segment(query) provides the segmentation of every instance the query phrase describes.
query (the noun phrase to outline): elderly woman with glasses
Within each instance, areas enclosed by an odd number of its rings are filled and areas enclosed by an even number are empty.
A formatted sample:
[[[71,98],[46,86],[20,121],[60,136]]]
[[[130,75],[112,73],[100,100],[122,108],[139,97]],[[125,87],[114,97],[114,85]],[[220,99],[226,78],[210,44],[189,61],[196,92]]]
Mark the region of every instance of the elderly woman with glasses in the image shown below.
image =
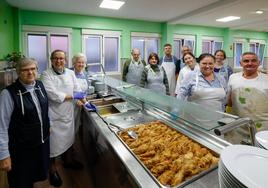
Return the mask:
[[[79,54],[75,54],[72,59],[73,66],[72,70],[74,70],[74,72],[81,90],[86,93],[88,93],[88,86],[91,85],[88,80],[87,77],[87,73],[85,72],[86,62],[87,64],[87,59],[85,55],[81,53],[77,53]],[[81,100],[77,100],[75,103],[74,113],[75,121],[75,132],[76,134],[78,130],[81,123],[81,111],[82,107],[86,102],[85,98]]]
[[[16,71],[18,75],[18,79],[12,84],[7,87],[1,92],[0,99],[0,170],[8,171],[8,181],[10,187],[33,187],[34,182],[45,180],[47,177],[49,165],[49,135],[50,123],[48,115],[48,98],[44,87],[41,81],[37,80],[37,64],[36,60],[28,58],[23,58],[16,64]]]

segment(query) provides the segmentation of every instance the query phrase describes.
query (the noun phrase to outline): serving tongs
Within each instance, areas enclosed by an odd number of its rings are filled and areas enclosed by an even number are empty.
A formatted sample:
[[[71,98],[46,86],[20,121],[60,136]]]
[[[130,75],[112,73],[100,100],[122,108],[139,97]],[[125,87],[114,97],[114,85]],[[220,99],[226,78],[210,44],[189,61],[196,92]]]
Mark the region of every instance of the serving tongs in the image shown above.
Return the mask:
[[[124,129],[119,126],[112,123],[109,123],[108,126],[112,129],[118,129],[119,131],[123,131],[126,129]],[[136,139],[138,138],[138,136],[136,132],[131,130],[130,130],[128,131],[127,132],[127,133],[131,138]]]

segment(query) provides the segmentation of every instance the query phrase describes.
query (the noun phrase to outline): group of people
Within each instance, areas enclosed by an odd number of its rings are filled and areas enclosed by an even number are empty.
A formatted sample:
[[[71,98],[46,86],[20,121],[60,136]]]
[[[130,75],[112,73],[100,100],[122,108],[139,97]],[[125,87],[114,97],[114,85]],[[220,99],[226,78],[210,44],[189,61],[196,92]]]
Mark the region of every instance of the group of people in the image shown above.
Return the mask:
[[[224,63],[226,56],[225,51],[221,50],[215,51],[214,55],[207,53],[203,53],[197,59],[193,54],[190,46],[182,46],[182,59],[178,59],[171,54],[173,48],[169,43],[164,46],[164,56],[160,58],[156,53],[151,53],[148,58],[148,64],[140,60],[138,49],[133,49],[132,54],[133,58],[124,65],[123,77],[123,81],[139,85],[140,87],[144,87],[160,93],[168,95],[199,104],[203,106],[216,111],[225,112],[227,107],[232,109],[232,113],[241,117],[248,117],[255,121],[258,130],[268,129],[268,100],[268,85],[266,84],[268,80],[268,75],[262,73],[257,70],[260,64],[257,54],[250,52],[246,52],[241,56],[240,63],[243,71],[234,74],[232,68]],[[131,81],[135,79],[135,83]],[[135,58],[133,55],[135,52]]]
[[[86,63],[86,57],[82,54],[78,54],[73,57],[73,70],[64,67],[67,61],[65,52],[61,50],[56,50],[51,53],[51,59],[52,67],[43,72],[40,80],[37,79],[38,73],[38,65],[37,61],[31,58],[23,58],[16,64],[16,70],[18,77],[15,83],[2,90],[0,97],[0,170],[7,171],[9,188],[26,188],[33,187],[34,182],[45,180],[49,174],[49,181],[51,185],[58,187],[62,185],[62,180],[56,168],[55,159],[61,156],[64,168],[80,169],[84,166],[75,158],[75,150],[74,146],[75,134],[79,128],[81,108],[83,105],[86,109],[88,105],[85,98],[88,85],[84,70]]]
[[[8,171],[8,180],[10,188],[25,187],[33,187],[34,182],[46,179],[49,173],[49,183],[54,186],[62,186],[62,181],[55,164],[55,159],[61,155],[64,167],[68,168],[81,169],[83,165],[73,157],[75,150],[73,145],[81,120],[80,115],[82,107],[91,108],[85,97],[89,85],[85,71],[86,57],[80,53],[73,56],[73,71],[65,67],[67,61],[65,52],[61,50],[55,50],[51,54],[52,67],[42,73],[40,81],[37,79],[38,73],[38,64],[36,60],[29,58],[23,58],[17,63],[16,70],[18,77],[16,82],[5,88],[0,95],[0,170]],[[232,107],[232,113],[241,117],[248,117],[255,121],[256,127],[262,130],[268,130],[268,76],[257,71],[260,63],[258,57],[255,53],[249,52],[242,54],[240,62],[243,72],[234,73],[230,67],[224,64],[226,53],[222,50],[217,50],[214,55],[206,53],[196,58],[189,47],[185,46],[182,51],[183,57],[179,60],[171,54],[172,46],[167,43],[164,47],[164,56],[160,58],[156,53],[151,53],[148,58],[148,64],[140,58],[140,49],[132,49],[132,58],[124,63],[122,79],[127,82],[141,86],[163,94],[174,96],[183,100],[187,100],[218,111],[225,111],[226,105]]]

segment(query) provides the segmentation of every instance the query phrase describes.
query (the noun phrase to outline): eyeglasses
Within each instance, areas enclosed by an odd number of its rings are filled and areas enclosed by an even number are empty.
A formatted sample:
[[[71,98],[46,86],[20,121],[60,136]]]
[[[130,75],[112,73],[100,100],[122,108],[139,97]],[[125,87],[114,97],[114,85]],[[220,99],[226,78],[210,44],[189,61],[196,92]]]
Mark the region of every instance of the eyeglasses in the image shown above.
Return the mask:
[[[21,72],[24,72],[22,73],[27,72],[31,72],[29,71],[33,72],[37,70],[37,68],[29,68],[27,69],[21,69]]]
[[[52,60],[58,61],[58,60],[62,61],[66,59],[62,57],[57,58],[59,57],[53,57]]]

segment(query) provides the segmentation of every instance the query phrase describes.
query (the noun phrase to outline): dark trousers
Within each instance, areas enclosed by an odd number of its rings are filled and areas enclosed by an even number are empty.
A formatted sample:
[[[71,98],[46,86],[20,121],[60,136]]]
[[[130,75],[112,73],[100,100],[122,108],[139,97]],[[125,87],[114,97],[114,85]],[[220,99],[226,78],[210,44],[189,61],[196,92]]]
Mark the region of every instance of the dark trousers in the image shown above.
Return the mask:
[[[39,146],[32,148],[24,148],[11,146],[9,149],[10,150],[11,162],[12,169],[8,173],[8,177],[9,187],[12,188],[32,188],[34,183],[34,182],[41,181],[47,179],[49,163],[49,142],[48,139],[45,143]]]

